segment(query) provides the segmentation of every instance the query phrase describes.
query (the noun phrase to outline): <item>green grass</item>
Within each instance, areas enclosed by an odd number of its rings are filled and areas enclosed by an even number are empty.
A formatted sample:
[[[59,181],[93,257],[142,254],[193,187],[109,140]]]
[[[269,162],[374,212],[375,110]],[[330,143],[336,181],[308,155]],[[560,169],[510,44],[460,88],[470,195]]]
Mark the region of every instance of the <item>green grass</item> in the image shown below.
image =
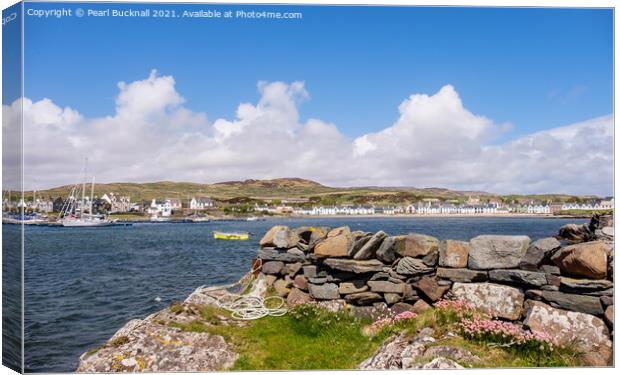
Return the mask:
[[[169,325],[185,331],[198,332],[206,332],[223,336],[227,342],[231,343],[240,355],[232,370],[292,370],[315,369],[352,369],[373,353],[381,342],[381,337],[370,338],[362,334],[363,322],[341,313],[332,313],[310,306],[305,306],[294,310],[288,314],[281,317],[268,317],[248,322],[247,326],[221,325],[217,317],[221,312],[214,308],[201,309],[200,316],[207,321],[218,320],[218,324],[210,324],[197,320],[186,324],[172,323]]]
[[[172,322],[168,325],[189,332],[205,332],[223,336],[226,341],[234,346],[236,352],[240,355],[232,370],[283,370],[354,369],[364,360],[373,354],[382,342],[394,335],[404,331],[413,337],[420,329],[428,327],[434,329],[434,337],[440,338],[433,345],[443,345],[461,347],[480,357],[481,361],[469,366],[485,368],[546,367],[581,366],[580,354],[570,348],[556,348],[553,352],[542,355],[536,348],[522,349],[490,347],[488,343],[466,339],[460,336],[441,339],[447,332],[457,332],[456,325],[459,318],[455,313],[448,311],[430,310],[419,314],[417,318],[389,326],[371,335],[363,333],[371,322],[356,319],[344,313],[334,313],[309,305],[295,307],[282,317],[268,317],[248,322],[244,326],[222,324],[220,317],[231,318],[229,313],[214,307],[201,307],[195,321],[187,323]]]

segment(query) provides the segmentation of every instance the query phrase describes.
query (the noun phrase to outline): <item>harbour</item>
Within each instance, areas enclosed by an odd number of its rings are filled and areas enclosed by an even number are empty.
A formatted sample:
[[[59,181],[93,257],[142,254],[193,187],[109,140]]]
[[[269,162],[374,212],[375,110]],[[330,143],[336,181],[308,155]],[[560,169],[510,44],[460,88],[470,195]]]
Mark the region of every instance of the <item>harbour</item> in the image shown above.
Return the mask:
[[[53,226],[26,226],[24,232],[25,240],[29,245],[25,254],[26,270],[25,278],[26,332],[25,362],[27,371],[44,372],[75,371],[79,356],[85,349],[100,345],[129,320],[135,318],[142,318],[167,306],[174,300],[182,300],[200,285],[216,285],[234,282],[249,269],[262,235],[272,226],[281,224],[290,226],[319,225],[334,227],[346,225],[355,230],[376,231],[382,229],[389,233],[419,232],[443,238],[468,239],[480,234],[528,234],[533,240],[555,234],[562,225],[580,221],[575,219],[511,218],[326,218],[307,219],[274,218],[264,221],[215,221],[200,223],[135,223],[130,227],[114,226],[99,228],[72,228]],[[223,241],[213,238],[213,231],[255,233],[246,241]],[[8,239],[18,237],[20,225],[3,225],[3,235]],[[19,249],[6,243],[5,254],[19,254]]]

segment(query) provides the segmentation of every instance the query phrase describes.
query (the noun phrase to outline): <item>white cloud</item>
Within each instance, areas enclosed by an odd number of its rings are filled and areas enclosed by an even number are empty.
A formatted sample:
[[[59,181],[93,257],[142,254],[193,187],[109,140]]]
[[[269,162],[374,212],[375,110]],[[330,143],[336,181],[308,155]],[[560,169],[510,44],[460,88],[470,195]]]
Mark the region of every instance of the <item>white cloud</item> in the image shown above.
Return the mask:
[[[454,87],[446,85],[433,95],[415,94],[405,99],[398,108],[400,115],[396,122],[380,131],[351,139],[344,136],[335,125],[318,119],[300,120],[298,106],[310,97],[302,82],[258,82],[260,98],[256,103],[241,103],[234,119],[216,119],[211,123],[205,114],[186,108],[184,98],[176,91],[174,78],[153,72],[144,80],[118,84],[116,112],[111,116],[99,118],[85,118],[72,108],[62,108],[46,98],[36,102],[24,99],[25,182],[28,188],[34,185],[41,188],[74,182],[79,179],[84,157],[88,157],[91,171],[100,182],[177,180],[205,182],[253,178],[302,177],[337,186],[373,185],[410,186],[438,186],[451,188],[484,190],[502,193],[535,193],[550,192],[611,194],[613,182],[613,120],[612,115],[528,135],[500,145],[493,145],[489,142],[494,136],[511,128],[511,124],[497,124],[490,119],[467,111]],[[4,154],[20,151],[6,142],[7,136],[17,138],[19,128],[19,103],[3,107]]]

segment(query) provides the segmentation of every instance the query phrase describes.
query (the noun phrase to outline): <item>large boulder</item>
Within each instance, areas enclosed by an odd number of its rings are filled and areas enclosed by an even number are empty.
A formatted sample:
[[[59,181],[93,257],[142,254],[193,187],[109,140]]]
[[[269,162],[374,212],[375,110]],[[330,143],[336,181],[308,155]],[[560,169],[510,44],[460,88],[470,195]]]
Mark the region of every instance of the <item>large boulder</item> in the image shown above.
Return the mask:
[[[561,247],[560,241],[552,237],[548,237],[533,242],[528,248],[524,256],[519,263],[519,268],[532,271],[536,271],[542,263],[544,259],[549,257],[553,252]]]
[[[344,257],[348,256],[348,250],[351,244],[352,240],[350,229],[347,227],[341,227],[331,230],[325,239],[315,245],[314,250],[314,255],[318,257]]]
[[[523,307],[524,295],[520,290],[509,286],[487,283],[461,283],[457,282],[452,285],[452,293],[456,298],[470,303],[477,307],[490,312],[492,316],[512,320],[518,320],[521,315]]]
[[[349,248],[347,252],[348,257],[352,257],[359,252],[362,247],[374,236],[370,233],[358,232],[357,231],[352,233],[352,240]]]
[[[400,251],[399,249],[405,245],[406,236],[389,236],[384,239],[379,248],[376,252],[376,258],[388,264],[392,263],[398,258]]]
[[[301,239],[297,233],[286,226],[277,225],[271,228],[262,238],[259,243],[261,247],[269,247],[282,248],[287,249],[296,246]]]
[[[398,263],[396,267],[396,273],[403,275],[417,275],[429,273],[434,271],[434,268],[426,265],[423,260],[415,258],[409,257],[403,257]]]
[[[562,274],[567,276],[591,278],[592,279],[602,279],[606,277],[607,271],[607,253],[608,247],[603,241],[594,241],[592,242],[580,243],[562,248],[555,252],[551,259],[561,270]]]
[[[545,332],[551,335],[558,345],[576,345],[577,349],[587,353],[584,357],[590,366],[606,366],[610,364],[612,359],[612,345],[608,329],[602,320],[592,315],[579,312],[568,311],[554,308],[544,303],[536,301],[527,301],[524,324],[534,331]]]
[[[540,287],[547,284],[547,278],[545,273],[514,269],[498,269],[498,270],[489,270],[489,279],[492,281],[507,283],[513,283],[536,287]]]
[[[439,242],[437,238],[431,236],[420,234],[414,234],[416,233],[405,236],[404,246],[401,246],[397,249],[400,256],[405,257],[422,258],[438,252]]]
[[[309,291],[312,298],[322,300],[330,300],[337,299],[340,297],[337,284],[331,283],[326,283],[321,285],[309,284],[308,287]]]
[[[483,235],[470,239],[470,248],[468,262],[469,269],[489,269],[516,268],[525,254],[531,239],[526,236]]]
[[[439,266],[454,268],[463,268],[467,267],[469,251],[470,246],[468,242],[451,240],[444,240],[439,243]]]
[[[375,272],[381,272],[385,266],[381,261],[377,260],[361,260],[345,259],[341,259],[327,258],[323,264],[331,268],[331,269],[359,274]]]
[[[353,258],[357,260],[365,260],[374,258],[377,250],[381,244],[383,240],[388,236],[384,231],[379,231],[373,235],[361,248],[358,252],[353,255]]]
[[[315,245],[322,240],[327,237],[327,234],[332,230],[328,227],[311,227],[311,234],[308,243],[309,248],[314,248]]]

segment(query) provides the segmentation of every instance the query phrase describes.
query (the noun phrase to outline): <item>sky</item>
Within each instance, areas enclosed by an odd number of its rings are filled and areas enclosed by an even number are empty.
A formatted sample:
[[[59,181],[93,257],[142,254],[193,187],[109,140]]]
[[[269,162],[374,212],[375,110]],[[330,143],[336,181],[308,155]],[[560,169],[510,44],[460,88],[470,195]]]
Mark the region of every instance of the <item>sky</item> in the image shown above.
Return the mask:
[[[84,17],[25,17],[24,131],[26,186],[45,188],[79,180],[84,157],[89,158],[89,168],[100,182],[178,180],[206,183],[251,178],[304,177],[332,186],[388,185],[481,190],[503,193],[560,193],[612,195],[613,186],[613,11],[592,9],[270,6],[63,4],[27,3],[25,9],[95,9],[226,10],[267,10],[301,12],[304,18],[292,20]],[[17,98],[7,97],[2,107],[5,119],[16,118]]]

